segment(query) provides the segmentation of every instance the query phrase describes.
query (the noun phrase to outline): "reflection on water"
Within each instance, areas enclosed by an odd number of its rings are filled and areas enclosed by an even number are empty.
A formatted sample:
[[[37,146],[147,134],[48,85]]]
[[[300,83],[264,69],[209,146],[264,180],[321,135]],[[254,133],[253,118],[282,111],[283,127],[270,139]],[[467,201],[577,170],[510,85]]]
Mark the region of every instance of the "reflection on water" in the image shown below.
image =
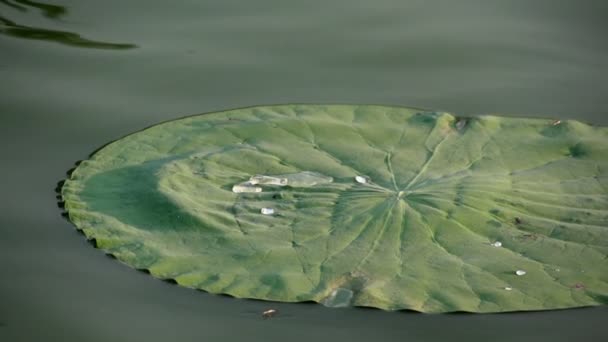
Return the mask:
[[[13,2],[6,0],[0,0],[0,3],[3,3],[15,9],[24,12],[28,11],[26,6],[37,8],[42,11],[44,16],[50,18],[55,19],[67,13],[67,9],[63,6],[42,3],[40,2],[25,0],[13,0]]]
[[[86,48],[111,49],[130,49],[138,46],[132,44],[112,43],[92,40],[81,37],[79,34],[66,31],[53,30],[23,25],[19,24],[0,15],[0,34],[18,38],[50,41],[70,46]],[[46,18],[57,19],[66,14],[67,14],[67,7],[26,0],[0,0],[1,3],[20,11],[24,12],[28,12],[28,6],[39,9]]]

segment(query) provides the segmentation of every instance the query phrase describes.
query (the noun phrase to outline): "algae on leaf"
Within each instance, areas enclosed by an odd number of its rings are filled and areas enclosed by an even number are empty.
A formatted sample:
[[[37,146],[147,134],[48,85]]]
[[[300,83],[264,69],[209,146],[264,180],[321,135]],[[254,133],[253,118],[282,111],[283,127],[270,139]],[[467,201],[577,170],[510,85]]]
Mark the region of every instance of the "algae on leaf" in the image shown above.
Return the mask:
[[[283,105],[239,109],[184,118],[145,129],[109,144],[78,166],[61,189],[70,220],[101,248],[134,268],[149,270],[156,277],[174,279],[179,285],[240,297],[294,302],[312,300],[330,306],[369,306],[389,310],[408,309],[426,312],[493,312],[566,308],[603,304],[608,296],[608,128],[592,126],[578,122],[484,116],[459,119],[451,114],[381,106],[315,105]]]

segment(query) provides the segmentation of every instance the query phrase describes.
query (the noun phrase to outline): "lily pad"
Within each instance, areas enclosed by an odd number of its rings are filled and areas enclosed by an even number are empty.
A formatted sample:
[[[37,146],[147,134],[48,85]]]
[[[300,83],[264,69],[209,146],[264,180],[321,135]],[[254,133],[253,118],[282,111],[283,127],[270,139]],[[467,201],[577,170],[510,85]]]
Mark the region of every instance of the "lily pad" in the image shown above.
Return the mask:
[[[239,109],[184,118],[148,128],[107,145],[77,167],[61,189],[69,219],[102,249],[134,268],[147,270],[155,277],[173,279],[180,285],[239,297],[291,302],[314,301],[330,306],[365,306],[391,310],[407,309],[425,312],[493,312],[566,308],[603,304],[608,299],[608,128],[591,126],[580,122],[486,116],[464,118],[445,113],[384,106],[313,105],[284,105]]]

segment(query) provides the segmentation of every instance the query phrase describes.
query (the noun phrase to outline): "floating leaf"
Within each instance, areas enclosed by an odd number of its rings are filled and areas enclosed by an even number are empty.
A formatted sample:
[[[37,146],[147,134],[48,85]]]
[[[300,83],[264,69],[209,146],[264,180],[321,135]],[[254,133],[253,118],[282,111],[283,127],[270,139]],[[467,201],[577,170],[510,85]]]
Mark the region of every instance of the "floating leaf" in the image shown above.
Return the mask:
[[[70,220],[102,249],[134,268],[149,270],[156,277],[173,279],[180,285],[233,296],[292,302],[313,300],[329,306],[370,306],[389,310],[410,309],[425,312],[492,312],[565,308],[602,304],[608,297],[608,129],[575,122],[488,116],[461,118],[446,113],[380,106],[314,105],[286,105],[241,109],[190,117],[157,125],[111,143],[80,164],[65,183],[62,193]]]

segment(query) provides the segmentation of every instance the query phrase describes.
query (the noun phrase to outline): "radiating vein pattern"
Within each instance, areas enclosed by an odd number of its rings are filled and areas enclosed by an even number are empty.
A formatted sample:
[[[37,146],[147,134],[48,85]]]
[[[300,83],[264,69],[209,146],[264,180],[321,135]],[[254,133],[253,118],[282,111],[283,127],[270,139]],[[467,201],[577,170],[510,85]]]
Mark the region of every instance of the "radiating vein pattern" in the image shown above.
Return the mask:
[[[608,129],[574,121],[486,116],[464,118],[445,113],[384,106],[314,105],[285,105],[246,108],[184,118],[155,126],[114,141],[80,164],[66,181],[61,192],[71,221],[101,248],[134,268],[149,270],[154,277],[174,279],[179,285],[240,297],[294,302],[311,300],[330,306],[368,306],[391,310],[407,309],[425,312],[494,312],[567,308],[603,304],[608,301]]]

